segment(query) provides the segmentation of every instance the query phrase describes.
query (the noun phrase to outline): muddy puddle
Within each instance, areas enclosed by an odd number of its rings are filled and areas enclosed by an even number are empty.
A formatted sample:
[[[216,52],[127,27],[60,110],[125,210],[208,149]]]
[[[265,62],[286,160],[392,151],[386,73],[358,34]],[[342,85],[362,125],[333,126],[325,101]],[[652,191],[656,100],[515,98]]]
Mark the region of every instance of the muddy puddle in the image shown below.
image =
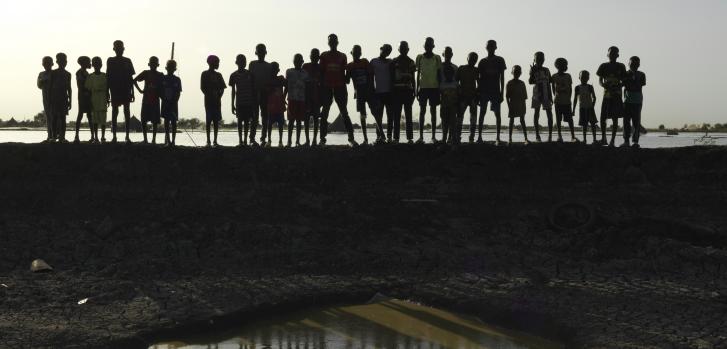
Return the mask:
[[[387,300],[370,304],[311,309],[268,318],[262,321],[249,323],[240,327],[203,335],[153,345],[148,349],[289,349],[322,349],[327,348],[376,349],[380,348],[445,349],[489,348],[494,349],[549,348],[563,348],[561,344],[525,334],[507,330],[485,324],[474,318],[398,300]]]

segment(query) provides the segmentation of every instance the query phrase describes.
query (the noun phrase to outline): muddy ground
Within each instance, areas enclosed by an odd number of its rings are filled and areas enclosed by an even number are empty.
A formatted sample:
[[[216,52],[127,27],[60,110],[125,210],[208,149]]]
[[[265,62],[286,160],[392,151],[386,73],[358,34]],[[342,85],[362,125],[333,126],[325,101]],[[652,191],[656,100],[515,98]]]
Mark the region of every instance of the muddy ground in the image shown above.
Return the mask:
[[[575,348],[727,348],[727,148],[694,148],[636,151],[569,145],[540,145],[510,148],[476,145],[457,148],[400,145],[380,148],[272,149],[170,149],[144,146],[36,145],[0,144],[0,348],[143,348],[160,338],[173,337],[178,329],[203,331],[212,323],[255,319],[259,312],[340,301],[363,302],[377,292],[479,316],[486,321],[562,341]],[[38,257],[56,268],[51,273],[32,274],[28,267]],[[575,201],[575,208],[551,214],[559,204]]]

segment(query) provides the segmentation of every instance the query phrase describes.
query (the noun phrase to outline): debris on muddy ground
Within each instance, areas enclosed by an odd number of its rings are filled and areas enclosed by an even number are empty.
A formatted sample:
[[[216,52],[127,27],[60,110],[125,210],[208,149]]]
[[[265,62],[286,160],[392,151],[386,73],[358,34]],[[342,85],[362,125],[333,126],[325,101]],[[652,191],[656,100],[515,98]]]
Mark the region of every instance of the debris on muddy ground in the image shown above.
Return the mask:
[[[34,273],[49,272],[53,271],[53,268],[47,263],[44,260],[40,259],[35,259],[31,264],[30,270]]]

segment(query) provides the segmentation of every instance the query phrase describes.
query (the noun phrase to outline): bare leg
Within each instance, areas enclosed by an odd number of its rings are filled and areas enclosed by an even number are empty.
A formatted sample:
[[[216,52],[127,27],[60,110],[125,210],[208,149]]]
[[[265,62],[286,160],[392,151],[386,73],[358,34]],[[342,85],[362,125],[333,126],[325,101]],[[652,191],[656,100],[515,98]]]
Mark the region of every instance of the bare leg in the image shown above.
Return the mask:
[[[241,146],[243,145],[243,122],[241,118],[238,118],[237,121],[238,139],[240,147]]]
[[[176,143],[177,125],[177,120],[173,120],[172,123],[171,143],[173,145],[177,144]]]
[[[435,106],[431,106],[431,112],[430,110],[431,118],[431,127],[432,139],[432,143],[436,143],[437,141],[436,137],[437,121],[437,107]]]
[[[301,133],[302,123],[300,120],[296,120],[296,146],[299,146],[300,144]]]
[[[514,126],[514,119],[512,118],[510,118],[509,123],[509,139],[508,137],[509,143],[512,143],[513,130]]]
[[[541,108],[537,106],[534,110],[534,126],[536,138],[536,141],[539,142],[541,141],[540,130],[539,120]]]
[[[152,144],[156,144],[157,129],[158,125],[157,123],[153,123],[152,126]]]
[[[214,143],[213,143],[216,147],[218,144],[218,135],[219,123],[216,119],[214,122],[213,120],[214,136]]]
[[[81,124],[83,117],[83,113],[79,110],[76,121],[75,126],[75,133],[74,142],[79,142],[79,132]]]
[[[488,103],[487,103],[483,101],[483,105],[481,107],[479,116],[478,127],[478,142],[482,142],[483,139],[482,136],[483,131],[486,112]]]
[[[558,112],[556,114],[556,120],[558,137],[558,141],[561,142],[562,142],[563,138],[562,139],[561,126],[563,117],[562,113]]]
[[[496,142],[498,143],[500,142],[501,126],[501,115],[500,111],[497,111],[493,114],[495,114],[496,120],[496,129],[497,135]]]
[[[288,139],[287,146],[290,147],[292,146],[292,139],[293,131],[295,124],[293,121],[290,121],[288,125]],[[281,134],[281,141],[282,139],[282,132]]]
[[[147,131],[148,127],[147,122],[142,122],[143,141],[144,144],[146,144],[148,143],[147,135]]]
[[[111,142],[114,143],[117,141],[117,126],[119,111],[119,107],[117,106],[113,106],[112,109],[112,138]],[[605,138],[605,133],[604,135],[604,140]]]
[[[525,121],[525,117],[523,116],[524,117],[520,117],[520,122],[526,145],[529,142],[527,134],[527,130]]]
[[[548,128],[549,132],[548,141],[550,142],[552,141],[553,125],[553,115],[552,108],[549,108],[545,110],[548,121]]]
[[[127,102],[124,106],[125,127],[126,138],[125,136],[125,138],[126,142],[130,143],[130,139],[129,135],[130,129],[130,104]]]
[[[207,140],[206,144],[208,147],[211,146],[210,131],[211,133],[211,122],[212,121],[208,120],[206,122],[206,136]]]

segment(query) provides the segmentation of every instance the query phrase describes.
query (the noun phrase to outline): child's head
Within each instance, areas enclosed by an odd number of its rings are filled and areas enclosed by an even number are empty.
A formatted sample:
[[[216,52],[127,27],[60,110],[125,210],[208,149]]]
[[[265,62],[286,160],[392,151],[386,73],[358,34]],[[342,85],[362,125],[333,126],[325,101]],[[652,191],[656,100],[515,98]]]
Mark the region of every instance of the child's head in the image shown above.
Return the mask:
[[[339,44],[339,40],[337,35],[335,34],[330,34],[328,37],[328,45],[330,49],[335,51],[337,48]]]
[[[82,56],[78,58],[77,62],[81,68],[86,69],[92,68],[91,67],[91,59],[87,56]]]
[[[545,55],[544,53],[539,51],[534,54],[534,61],[535,65],[539,67],[543,66],[543,65],[545,61]]]
[[[468,56],[468,65],[473,67],[477,64],[479,57],[477,53],[475,52],[470,52]]]
[[[559,73],[560,72],[566,72],[568,69],[568,61],[564,58],[557,58],[555,62],[555,66]]]
[[[123,56],[125,49],[125,47],[123,41],[119,40],[115,40],[113,44],[113,49],[117,56]]]
[[[271,64],[271,68],[272,74],[274,77],[278,75],[280,71],[280,68],[278,63],[276,62],[272,62]]]
[[[590,78],[590,74],[588,71],[584,70],[580,72],[579,78],[582,84],[587,84]]]
[[[451,60],[453,57],[453,51],[451,47],[447,46],[444,51],[443,55],[446,61],[451,61]]]
[[[360,59],[362,55],[362,50],[360,45],[354,45],[351,53],[352,57],[356,60]]]
[[[406,56],[409,52],[409,45],[407,41],[401,41],[400,43],[399,50],[400,54]]]
[[[267,54],[267,52],[266,45],[261,43],[256,46],[255,54],[258,58],[260,60],[264,60]]]
[[[638,56],[634,56],[630,58],[629,66],[632,71],[638,71],[638,70],[640,67],[640,59]]]
[[[213,55],[209,55],[207,59],[207,64],[208,64],[210,69],[216,70],[219,68],[220,60],[217,56]]]
[[[618,47],[614,46],[613,46],[609,48],[608,53],[608,57],[611,63],[612,62],[616,62],[620,55],[620,51]]]
[[[91,61],[91,64],[95,71],[100,71],[103,66],[103,62],[101,58],[102,57],[95,56],[97,57],[93,57]]]
[[[42,65],[46,71],[47,71],[51,70],[54,64],[53,58],[49,56],[45,56],[42,60]]]
[[[425,40],[424,48],[426,53],[432,53],[435,46],[434,39],[431,37],[427,37]]]
[[[317,64],[320,60],[320,50],[316,48],[314,48],[311,50],[310,57],[310,61],[315,64]]]
[[[177,70],[177,62],[174,60],[168,60],[166,64],[166,68],[165,68],[168,74],[171,75]]]
[[[156,71],[157,69],[160,65],[158,57],[154,56],[153,56],[149,58],[149,62],[148,64],[149,68],[153,71]]]
[[[489,40],[487,43],[486,49],[489,54],[494,54],[498,47],[497,46],[497,42],[494,40]]]
[[[393,50],[393,47],[389,44],[385,44],[381,47],[380,52],[381,52],[380,56],[383,58],[385,58],[389,57]]]
[[[303,58],[302,54],[295,54],[294,59],[294,67],[297,69],[301,69],[302,66],[304,62],[304,58]]]
[[[59,67],[59,68],[64,69],[67,65],[67,57],[65,53],[58,53],[56,56],[56,61]]]
[[[235,63],[238,67],[241,70],[246,68],[247,64],[247,59],[245,55],[243,54],[238,54],[236,57]]]
[[[515,79],[519,79],[522,74],[522,70],[521,66],[517,65],[515,65],[512,70],[512,74]]]

